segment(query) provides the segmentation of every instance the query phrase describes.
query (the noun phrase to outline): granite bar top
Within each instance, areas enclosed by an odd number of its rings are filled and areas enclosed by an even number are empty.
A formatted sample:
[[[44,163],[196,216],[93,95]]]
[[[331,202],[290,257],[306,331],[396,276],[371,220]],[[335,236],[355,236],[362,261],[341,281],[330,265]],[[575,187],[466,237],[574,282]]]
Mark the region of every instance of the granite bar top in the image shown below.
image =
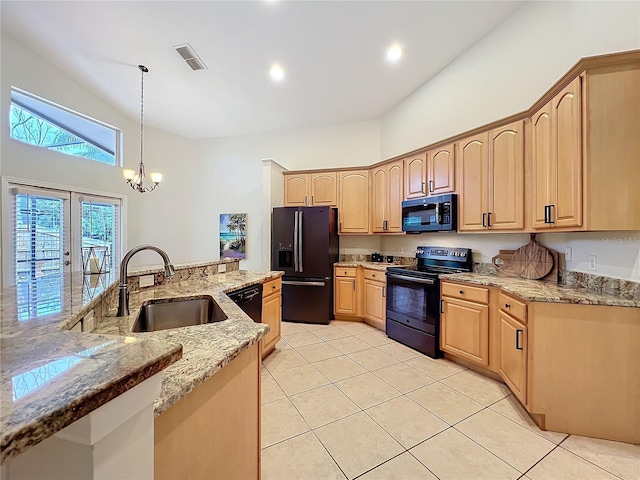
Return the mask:
[[[152,339],[169,343],[180,343],[183,348],[183,357],[164,371],[161,393],[154,406],[156,416],[161,414],[235,358],[240,352],[259,341],[268,331],[268,325],[253,322],[225,293],[280,277],[283,272],[252,272],[239,270],[211,276],[195,278],[175,283],[170,283],[132,293],[130,299],[130,307],[131,315],[127,317],[115,317],[115,311],[103,318],[96,328],[96,332],[114,335],[124,335],[138,339]],[[143,302],[153,299],[174,298],[185,299],[209,295],[217,302],[229,319],[220,322],[160,331],[143,333],[132,333],[131,329]]]
[[[631,307],[640,308],[640,300],[624,298],[621,296],[598,292],[578,287],[559,285],[541,281],[499,276],[470,273],[461,273],[457,274],[440,275],[441,280],[450,280],[478,285],[498,287],[504,291],[531,302],[568,303],[573,304],[596,305]]]
[[[383,271],[390,267],[407,267],[410,265],[404,265],[392,263],[369,262],[367,261],[342,261],[334,263],[334,267],[361,267],[374,270]]]
[[[77,273],[56,277],[48,276],[37,279],[32,285],[5,288],[0,295],[0,463],[16,456],[169,366],[181,357],[182,348],[179,344],[148,339],[76,332],[66,330],[94,307],[114,285],[114,278],[111,274],[88,276]]]

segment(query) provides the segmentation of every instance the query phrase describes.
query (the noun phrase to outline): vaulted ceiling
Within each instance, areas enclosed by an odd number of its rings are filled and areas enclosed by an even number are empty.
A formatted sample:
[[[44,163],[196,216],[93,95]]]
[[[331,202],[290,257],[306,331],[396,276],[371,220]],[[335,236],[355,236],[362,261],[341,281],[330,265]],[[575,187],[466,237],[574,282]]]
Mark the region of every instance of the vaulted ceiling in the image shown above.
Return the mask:
[[[519,1],[67,1],[1,1],[2,28],[48,58],[133,119],[139,115],[140,73],[136,65],[143,64],[151,70],[145,77],[145,124],[193,139],[257,133],[330,124],[378,119],[490,32],[525,2]],[[193,72],[173,47],[189,42],[208,68]],[[403,56],[394,65],[385,60],[386,49],[395,42],[403,47]],[[285,69],[285,80],[278,83],[269,78],[269,68],[276,61]]]

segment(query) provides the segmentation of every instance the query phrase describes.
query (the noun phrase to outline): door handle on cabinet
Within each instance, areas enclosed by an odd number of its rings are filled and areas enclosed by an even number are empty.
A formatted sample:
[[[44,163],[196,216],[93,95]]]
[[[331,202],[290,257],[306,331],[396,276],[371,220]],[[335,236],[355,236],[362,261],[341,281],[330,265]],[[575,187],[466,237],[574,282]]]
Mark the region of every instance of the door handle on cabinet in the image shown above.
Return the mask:
[[[546,224],[550,223],[549,220],[549,205],[545,205],[544,208],[544,223]]]
[[[549,205],[549,222],[550,224],[554,224],[555,223],[552,219],[552,213],[551,215],[552,209],[551,211],[552,207],[555,208],[555,206],[556,205],[553,204]]]
[[[382,289],[382,297],[384,298],[386,295],[386,286],[383,286]]]
[[[312,195],[311,198],[311,205],[314,205],[314,195]]]
[[[444,301],[442,298],[440,301],[440,313],[443,314],[444,312]]]
[[[356,280],[354,279],[352,283],[353,285],[353,289],[355,292],[356,288]]]
[[[433,191],[433,180],[429,180],[429,193],[433,193],[434,189]]]
[[[304,205],[306,206],[308,205],[307,200],[308,197],[305,195],[304,200]]]
[[[489,227],[491,227],[491,212],[488,212],[487,216],[488,220],[487,225]]]
[[[517,329],[516,332],[516,350],[523,350],[523,348],[520,344],[521,335],[519,335],[523,333],[523,330],[521,329]]]
[[[422,182],[421,187],[421,193],[425,194],[426,193],[425,190],[425,182]]]
[[[486,228],[487,227],[486,222],[486,213],[483,212],[482,217],[482,226]]]

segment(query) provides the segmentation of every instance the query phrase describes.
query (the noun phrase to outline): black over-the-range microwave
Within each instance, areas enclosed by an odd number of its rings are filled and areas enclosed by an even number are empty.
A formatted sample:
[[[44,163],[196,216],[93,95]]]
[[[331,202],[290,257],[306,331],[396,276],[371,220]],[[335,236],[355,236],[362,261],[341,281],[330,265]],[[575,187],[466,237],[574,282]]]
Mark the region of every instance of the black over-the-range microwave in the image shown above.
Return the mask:
[[[418,233],[430,231],[456,231],[457,227],[457,194],[446,194],[448,195],[435,196],[413,199],[402,202],[402,230],[408,233]]]

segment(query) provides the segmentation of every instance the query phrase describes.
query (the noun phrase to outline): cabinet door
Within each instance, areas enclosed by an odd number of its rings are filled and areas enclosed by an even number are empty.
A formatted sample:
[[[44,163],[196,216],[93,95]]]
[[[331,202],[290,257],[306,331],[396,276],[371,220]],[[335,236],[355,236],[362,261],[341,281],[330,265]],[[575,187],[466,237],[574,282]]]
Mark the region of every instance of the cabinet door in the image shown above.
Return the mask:
[[[372,186],[372,194],[371,198],[372,206],[372,226],[373,232],[381,233],[385,231],[386,207],[388,202],[387,197],[387,170],[386,166],[380,166],[371,170]]]
[[[489,167],[489,190],[487,224],[489,228],[498,229],[522,229],[524,225],[524,157],[523,122],[519,121],[491,131],[490,136],[489,154],[490,158]]]
[[[556,169],[551,138],[551,102],[545,106],[532,117],[532,153],[533,175],[533,228],[550,228],[553,224],[545,223],[545,210],[547,206],[555,203],[556,178],[555,173]]]
[[[432,151],[428,153],[428,177],[427,190],[430,196],[433,194],[438,195],[455,191],[455,147],[453,143]]]
[[[402,232],[402,208],[401,204],[403,200],[403,162],[399,161],[388,165],[387,178],[387,212],[386,219],[387,223],[386,228],[386,232]]]
[[[262,354],[263,358],[269,353],[280,339],[281,333],[281,293],[279,292],[268,296],[263,299],[262,310],[262,323],[269,324],[270,330],[262,340]]]
[[[486,132],[463,140],[458,143],[459,163],[459,192],[460,196],[458,200],[459,206],[459,222],[458,229],[462,231],[472,231],[485,229],[487,208],[488,186],[488,132]]]
[[[339,173],[339,233],[352,233],[369,234],[369,170],[358,170],[356,171],[344,171]]]
[[[384,283],[368,280],[364,280],[364,295],[363,316],[364,318],[373,322],[380,328],[384,327],[386,316],[386,301],[385,294],[386,287]]]
[[[337,206],[338,201],[337,194],[337,189],[338,181],[336,172],[320,172],[309,174],[311,198],[309,205],[316,206]]]
[[[357,311],[356,278],[342,277],[335,277],[334,288],[334,313],[337,315],[341,314],[346,315],[356,315]]]
[[[405,199],[418,198],[423,197],[427,195],[426,184],[426,172],[427,166],[426,153],[423,153],[404,159],[405,179]]]
[[[309,200],[308,195],[308,183],[309,181],[308,174],[299,174],[295,175],[284,175],[285,187],[285,206],[306,206]]]
[[[527,399],[527,327],[504,312],[499,311],[500,325],[500,373],[502,377],[511,390],[524,405],[526,405]]]
[[[446,298],[443,302],[443,312],[441,316],[441,348],[445,351],[484,366],[488,366],[489,360],[488,338],[489,334],[489,323],[488,306],[461,300]]]
[[[581,77],[578,77],[553,99],[552,122],[552,138],[556,167],[556,201],[551,210],[554,226],[561,227],[582,226],[582,127],[581,104]]]

